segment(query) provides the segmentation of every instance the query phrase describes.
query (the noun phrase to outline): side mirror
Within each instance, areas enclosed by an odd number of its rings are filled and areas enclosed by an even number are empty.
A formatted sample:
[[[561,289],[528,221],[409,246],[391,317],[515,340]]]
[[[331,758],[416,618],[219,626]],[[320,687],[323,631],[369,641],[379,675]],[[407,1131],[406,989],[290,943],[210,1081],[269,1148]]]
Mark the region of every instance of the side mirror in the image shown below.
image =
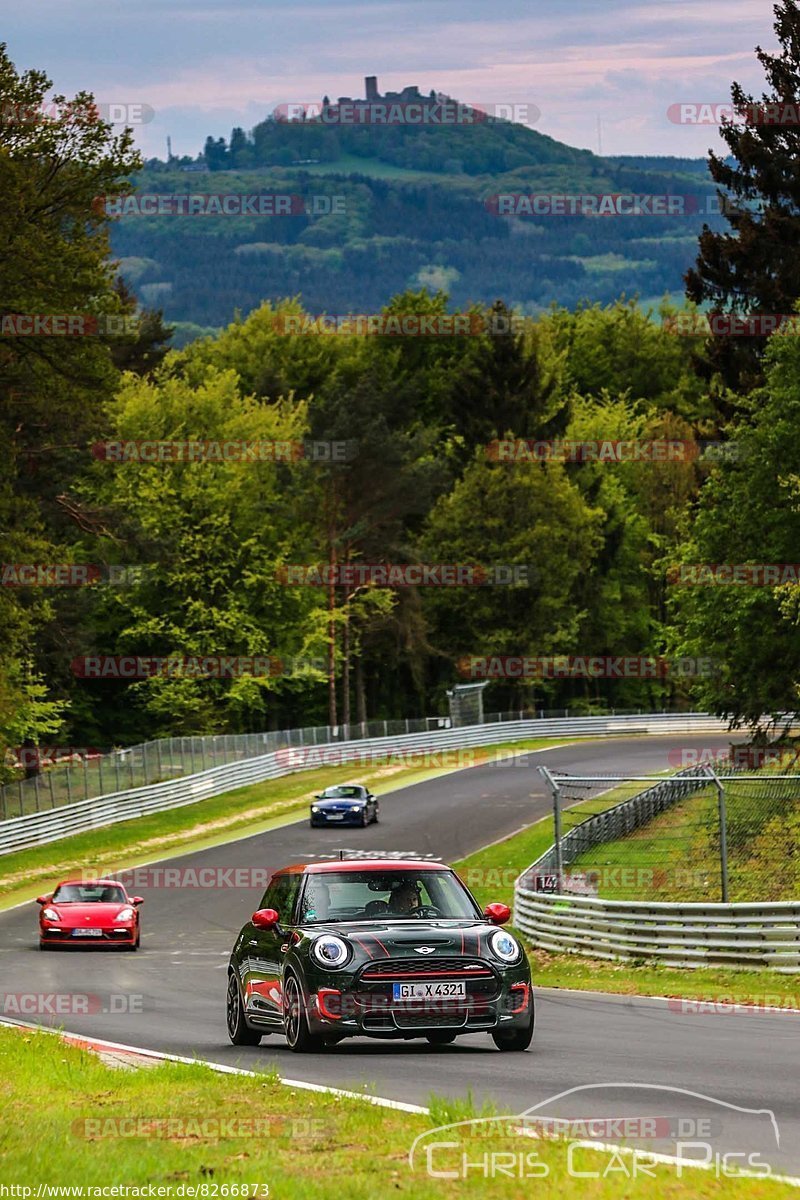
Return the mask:
[[[254,926],[259,929],[267,930],[273,930],[278,926],[279,920],[279,913],[274,909],[268,908],[258,910],[254,912],[251,919]]]
[[[40,905],[44,905],[49,903],[52,898],[52,894],[40,896],[36,898],[36,903]]]
[[[484,915],[492,924],[501,925],[507,922],[511,916],[511,910],[506,904],[499,902],[487,904],[484,910]]]
[[[134,896],[131,900],[132,905],[138,906],[144,903],[144,898],[140,896]]]

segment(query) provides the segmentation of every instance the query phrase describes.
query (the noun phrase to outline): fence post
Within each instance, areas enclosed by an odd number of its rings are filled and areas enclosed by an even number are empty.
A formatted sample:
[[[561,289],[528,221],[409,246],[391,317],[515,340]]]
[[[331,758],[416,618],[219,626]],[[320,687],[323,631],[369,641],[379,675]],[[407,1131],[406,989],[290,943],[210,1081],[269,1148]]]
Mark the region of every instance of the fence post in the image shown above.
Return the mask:
[[[717,790],[718,796],[719,827],[720,839],[720,866],[722,902],[727,904],[729,899],[728,875],[727,830],[726,798],[724,785],[714,770],[709,764],[705,764],[707,771],[713,780]]]
[[[553,802],[554,838],[556,859],[557,892],[562,893],[563,858],[562,853],[561,818],[561,808],[560,787],[546,767],[539,767],[540,772],[546,780],[551,790]]]

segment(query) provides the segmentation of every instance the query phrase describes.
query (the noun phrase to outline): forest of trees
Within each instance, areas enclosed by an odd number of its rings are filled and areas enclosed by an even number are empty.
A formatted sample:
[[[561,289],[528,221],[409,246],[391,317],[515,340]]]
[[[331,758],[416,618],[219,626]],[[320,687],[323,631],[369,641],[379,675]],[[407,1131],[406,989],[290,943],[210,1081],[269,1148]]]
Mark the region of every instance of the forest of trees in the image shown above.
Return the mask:
[[[454,305],[491,304],[497,297],[533,316],[555,304],[573,309],[584,300],[611,303],[622,294],[649,299],[681,294],[683,275],[706,218],[716,231],[723,227],[712,184],[686,171],[612,164],[589,155],[573,164],[525,168],[501,176],[387,179],[361,173],[315,175],[303,166],[197,174],[151,167],[134,177],[141,195],[226,194],[288,194],[303,197],[311,212],[280,216],[122,215],[112,223],[112,245],[126,279],[148,303],[158,303],[170,322],[197,330],[218,329],[262,303],[300,294],[309,312],[374,312],[402,290],[424,286],[445,287]],[[622,193],[680,197],[686,211],[666,215],[499,215],[493,196],[530,194],[613,195]]]
[[[800,530],[800,344],[793,329],[758,338],[679,336],[674,308],[651,317],[629,300],[559,307],[512,322],[514,297],[488,281],[493,299],[466,305],[435,282],[410,288],[400,274],[384,315],[406,320],[413,314],[444,330],[448,314],[469,312],[469,332],[452,337],[286,331],[316,308],[291,285],[218,333],[173,350],[160,312],[140,309],[109,250],[109,220],[93,198],[123,192],[140,165],[127,134],[116,136],[83,106],[58,121],[0,126],[0,219],[5,265],[0,302],[0,539],[1,543],[0,744],[7,770],[19,746],[45,740],[108,747],[171,734],[244,731],[440,712],[470,656],[679,656],[713,663],[712,671],[650,679],[494,679],[486,696],[488,710],[565,707],[588,713],[628,707],[709,709],[755,727],[763,715],[796,710],[800,675],[800,587],[790,571],[752,586],[680,586],[681,572],[703,564],[793,564]],[[800,127],[726,129],[730,159],[711,161],[714,178],[735,201],[762,197],[762,211],[729,218],[737,238],[708,228],[684,262],[693,299],[718,311],[791,313],[797,301]],[[323,587],[293,582],[297,568],[347,570],[368,564],[464,564],[520,568],[509,583],[454,587],[388,586],[355,577]],[[697,445],[669,461],[503,460],[497,438]],[[200,656],[280,660],[278,669],[202,679],[176,670],[136,678],[96,677],[81,664],[98,656],[185,659]],[[800,81],[800,11],[787,0],[778,21],[780,54],[761,57],[774,95],[785,99]],[[4,49],[0,55],[0,99],[36,107],[51,86],[39,71],[18,75]],[[25,336],[14,314],[81,314],[92,318],[89,336]],[[160,456],[140,447],[190,445],[282,447],[273,453]],[[408,211],[385,216],[385,240],[397,239],[413,220]],[[197,251],[163,230],[164,253],[189,260]],[[356,253],[333,242],[316,253]],[[220,287],[210,256],[207,287]]]

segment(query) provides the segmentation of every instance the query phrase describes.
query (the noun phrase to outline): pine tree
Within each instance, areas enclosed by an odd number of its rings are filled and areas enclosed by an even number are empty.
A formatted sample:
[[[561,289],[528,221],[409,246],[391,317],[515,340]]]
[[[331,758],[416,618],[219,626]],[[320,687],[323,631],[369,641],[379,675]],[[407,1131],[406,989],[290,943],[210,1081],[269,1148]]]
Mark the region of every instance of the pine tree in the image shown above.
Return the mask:
[[[715,232],[705,225],[700,237],[697,264],[685,276],[687,296],[698,304],[710,302],[711,311],[753,314],[792,314],[800,298],[800,67],[800,5],[797,0],[784,0],[774,6],[778,52],[771,55],[758,46],[755,53],[764,69],[770,91],[757,100],[745,93],[739,82],[732,83],[731,96],[737,119],[723,124],[722,135],[731,157],[709,153],[709,171],[719,188],[719,194],[731,231]],[[760,381],[760,358],[767,338],[715,336],[710,345],[708,369],[718,371],[731,386],[748,387]]]

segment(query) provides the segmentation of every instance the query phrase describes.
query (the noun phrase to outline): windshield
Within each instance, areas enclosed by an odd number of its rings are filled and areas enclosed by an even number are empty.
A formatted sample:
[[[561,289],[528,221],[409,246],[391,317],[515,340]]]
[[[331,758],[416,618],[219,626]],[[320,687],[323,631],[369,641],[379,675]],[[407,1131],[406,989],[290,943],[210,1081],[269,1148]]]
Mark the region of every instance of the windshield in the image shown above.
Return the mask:
[[[111,903],[120,904],[127,903],[127,897],[122,887],[118,885],[98,884],[68,884],[59,886],[53,896],[53,903]]]
[[[348,785],[339,785],[326,788],[322,794],[322,798],[362,798],[362,789],[360,786]]]
[[[412,918],[474,919],[478,913],[469,895],[455,874],[448,871],[414,871],[389,870],[385,872],[365,871],[329,872],[307,876],[300,909],[300,923],[307,924],[354,921],[376,918],[383,920],[405,920]]]

